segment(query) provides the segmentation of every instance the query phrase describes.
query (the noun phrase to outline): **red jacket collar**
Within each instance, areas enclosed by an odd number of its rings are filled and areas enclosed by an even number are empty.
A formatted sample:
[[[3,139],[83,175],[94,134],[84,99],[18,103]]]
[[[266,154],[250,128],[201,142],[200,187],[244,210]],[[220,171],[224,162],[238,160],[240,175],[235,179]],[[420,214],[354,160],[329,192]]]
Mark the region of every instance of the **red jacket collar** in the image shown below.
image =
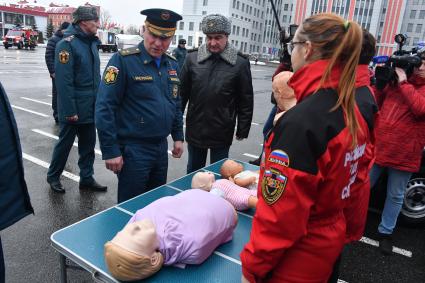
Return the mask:
[[[302,100],[315,92],[320,84],[320,81],[325,70],[328,64],[328,60],[319,60],[312,63],[306,65],[300,69],[296,71],[287,84],[294,89],[295,95],[297,99],[297,103],[301,102]],[[330,88],[337,89],[341,72],[340,68],[338,66],[334,66],[329,79],[322,88]]]
[[[356,70],[356,87],[366,86],[370,86],[370,79],[371,73],[368,68],[368,65],[358,65],[357,69]]]

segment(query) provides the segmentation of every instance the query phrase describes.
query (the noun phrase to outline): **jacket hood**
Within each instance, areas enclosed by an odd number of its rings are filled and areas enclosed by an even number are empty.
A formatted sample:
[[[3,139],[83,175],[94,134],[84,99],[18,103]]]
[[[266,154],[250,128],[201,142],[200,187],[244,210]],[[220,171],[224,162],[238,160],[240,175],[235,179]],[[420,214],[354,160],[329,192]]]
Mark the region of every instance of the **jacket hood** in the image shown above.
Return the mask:
[[[312,63],[306,65],[298,70],[294,74],[288,82],[289,86],[294,89],[295,94],[298,103],[304,99],[317,91],[323,74],[330,60],[319,60]],[[330,76],[321,88],[328,88],[337,89],[338,87],[341,70],[340,66],[335,65],[331,72]]]
[[[224,51],[219,54],[222,59],[228,63],[232,65],[235,65],[237,60],[237,55],[238,51],[230,44],[228,42],[224,50]],[[197,59],[198,63],[200,63],[206,60],[212,56],[213,54],[207,48],[206,44],[204,44],[199,47],[198,51],[198,55]]]

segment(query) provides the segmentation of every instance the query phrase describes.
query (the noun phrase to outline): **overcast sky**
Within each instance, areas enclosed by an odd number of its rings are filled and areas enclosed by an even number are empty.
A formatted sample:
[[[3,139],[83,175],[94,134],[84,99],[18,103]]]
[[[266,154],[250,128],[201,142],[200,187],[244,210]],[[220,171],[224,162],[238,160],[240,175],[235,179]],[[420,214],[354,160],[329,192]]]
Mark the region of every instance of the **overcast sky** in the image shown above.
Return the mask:
[[[139,26],[143,24],[145,17],[139,14],[141,10],[149,8],[166,8],[174,11],[178,13],[182,13],[183,0],[80,0],[37,0],[37,3],[48,6],[51,2],[70,5],[76,7],[87,2],[91,4],[100,5],[104,9],[108,11],[112,17],[112,21],[125,25],[133,24]],[[0,3],[16,3],[17,1],[0,0]],[[33,4],[34,0],[27,0],[29,2]]]

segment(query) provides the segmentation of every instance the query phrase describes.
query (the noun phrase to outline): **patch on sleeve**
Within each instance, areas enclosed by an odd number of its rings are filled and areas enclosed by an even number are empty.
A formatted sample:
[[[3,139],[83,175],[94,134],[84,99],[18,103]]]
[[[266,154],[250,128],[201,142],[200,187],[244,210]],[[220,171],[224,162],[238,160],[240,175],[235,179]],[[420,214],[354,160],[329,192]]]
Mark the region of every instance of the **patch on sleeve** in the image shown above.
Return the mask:
[[[282,195],[285,189],[287,182],[287,177],[277,170],[272,168],[265,170],[261,184],[262,195],[266,203],[270,205],[274,204]]]
[[[117,67],[113,66],[108,66],[106,70],[105,71],[104,78],[104,82],[107,84],[112,84],[116,82],[118,76],[119,70]]]
[[[289,157],[287,153],[281,150],[273,150],[269,156],[268,161],[272,163],[273,163],[287,167],[289,166]]]
[[[67,50],[61,50],[59,53],[59,62],[63,64],[65,64],[69,62],[70,54]]]

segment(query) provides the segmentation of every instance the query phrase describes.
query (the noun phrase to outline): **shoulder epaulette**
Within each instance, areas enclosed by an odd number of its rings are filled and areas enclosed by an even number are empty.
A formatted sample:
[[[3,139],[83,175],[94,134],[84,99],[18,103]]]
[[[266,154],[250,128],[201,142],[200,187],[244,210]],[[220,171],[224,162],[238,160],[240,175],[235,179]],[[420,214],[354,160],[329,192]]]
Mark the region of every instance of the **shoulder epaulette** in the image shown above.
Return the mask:
[[[167,56],[171,59],[175,61],[177,61],[177,59],[173,56],[170,54],[166,53]]]
[[[126,56],[136,54],[141,53],[141,50],[137,47],[130,47],[132,48],[128,48],[119,50],[119,52],[122,56]]]
[[[70,42],[74,39],[75,36],[74,35],[70,35],[70,36],[64,38],[65,41]]]
[[[243,52],[238,51],[238,55],[246,59],[249,59],[249,55],[247,54],[241,53]]]
[[[194,48],[187,51],[189,53],[193,52],[198,51],[198,48]]]

